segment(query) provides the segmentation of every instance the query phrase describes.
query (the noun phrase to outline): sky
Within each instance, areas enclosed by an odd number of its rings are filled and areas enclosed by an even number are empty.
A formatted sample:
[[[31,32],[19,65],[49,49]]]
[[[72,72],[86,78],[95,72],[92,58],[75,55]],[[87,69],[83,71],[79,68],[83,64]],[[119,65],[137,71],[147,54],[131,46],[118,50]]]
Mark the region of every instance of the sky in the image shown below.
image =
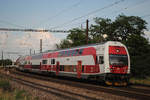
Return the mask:
[[[115,20],[115,19],[119,14],[123,14],[127,16],[138,16],[142,18],[147,22],[147,26],[148,30],[145,31],[146,37],[150,39],[150,11],[149,13],[150,5],[150,0],[0,0],[0,28],[8,28],[31,29],[40,29],[63,30],[68,30],[74,28],[81,28],[81,26],[85,29],[85,25],[86,19],[89,19],[89,24],[93,24],[93,18],[97,17],[108,18]],[[33,54],[34,49],[37,54],[39,51],[39,42],[41,38],[43,41],[43,51],[46,50],[51,50],[56,49],[55,44],[60,43],[60,41],[66,37],[68,33],[57,33],[45,32],[47,33],[39,32],[16,32],[0,31],[0,51],[1,53],[3,49],[4,54],[4,58],[8,58],[14,60],[21,55],[28,55],[31,48]],[[0,52],[0,56],[1,58],[1,54]]]

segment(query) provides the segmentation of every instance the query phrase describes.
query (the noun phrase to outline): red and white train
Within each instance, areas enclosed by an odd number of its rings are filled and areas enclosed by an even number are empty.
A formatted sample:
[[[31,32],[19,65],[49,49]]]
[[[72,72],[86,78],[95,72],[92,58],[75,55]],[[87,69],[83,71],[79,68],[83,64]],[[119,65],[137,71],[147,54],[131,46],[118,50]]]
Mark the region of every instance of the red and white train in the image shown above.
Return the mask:
[[[21,70],[25,70],[33,72],[39,72],[53,74],[60,76],[64,76],[81,78],[90,79],[94,79],[100,81],[104,81],[106,84],[111,85],[127,85],[129,77],[130,71],[130,60],[128,51],[126,47],[126,46],[119,42],[113,41],[109,41],[104,43],[99,44],[89,45],[71,48],[59,50],[52,51],[44,53],[37,54],[29,56],[24,56],[17,59],[18,68]]]

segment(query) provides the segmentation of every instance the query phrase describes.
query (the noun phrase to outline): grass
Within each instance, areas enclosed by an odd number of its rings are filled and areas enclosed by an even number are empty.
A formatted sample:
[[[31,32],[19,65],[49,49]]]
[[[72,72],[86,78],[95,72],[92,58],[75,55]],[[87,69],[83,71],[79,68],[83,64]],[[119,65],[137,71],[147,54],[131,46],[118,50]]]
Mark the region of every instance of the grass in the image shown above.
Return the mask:
[[[139,84],[150,85],[150,77],[148,77],[144,79],[136,78],[132,78],[131,77],[130,82],[134,84]]]
[[[9,84],[9,80],[5,79],[4,80],[1,76],[0,79],[0,100],[38,100],[38,98],[32,98],[31,95],[24,90],[12,89],[12,87],[10,83]]]
[[[10,92],[6,91],[4,91],[0,90],[0,100],[32,100],[30,96],[26,91],[22,90],[15,90]]]
[[[2,90],[3,91],[11,91],[11,86],[8,80],[0,80],[0,87]]]

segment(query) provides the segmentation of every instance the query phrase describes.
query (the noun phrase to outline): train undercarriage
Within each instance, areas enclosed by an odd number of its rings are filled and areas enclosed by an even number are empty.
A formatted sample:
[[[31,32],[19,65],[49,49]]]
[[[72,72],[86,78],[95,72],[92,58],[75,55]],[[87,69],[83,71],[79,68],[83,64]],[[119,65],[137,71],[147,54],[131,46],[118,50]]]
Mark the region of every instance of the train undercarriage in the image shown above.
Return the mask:
[[[106,85],[113,86],[125,86],[129,85],[129,76],[131,75],[127,74],[117,74],[111,73],[107,73],[105,74],[90,76],[88,76],[88,79],[93,80],[97,80],[98,82],[102,82],[106,84]]]
[[[83,79],[94,80],[98,82],[103,83],[110,86],[127,86],[129,83],[129,74],[116,74],[112,73],[98,74],[93,74],[93,75],[91,74],[87,75],[89,74],[82,73],[80,78]],[[26,69],[22,68],[24,69],[20,69],[18,70],[29,72],[33,72],[38,73],[45,74],[53,76],[58,76],[70,77],[79,78],[77,77],[78,75],[77,73],[67,72],[60,72],[56,75],[56,72],[54,71],[41,71],[39,70],[35,71],[37,70],[32,70]]]

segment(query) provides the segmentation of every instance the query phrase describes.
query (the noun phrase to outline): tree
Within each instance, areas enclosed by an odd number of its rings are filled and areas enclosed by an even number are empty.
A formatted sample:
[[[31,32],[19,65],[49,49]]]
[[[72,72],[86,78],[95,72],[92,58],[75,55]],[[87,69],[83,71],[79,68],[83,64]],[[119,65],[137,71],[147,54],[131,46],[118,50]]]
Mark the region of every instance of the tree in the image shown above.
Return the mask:
[[[67,37],[67,39],[62,40],[60,44],[56,44],[56,47],[59,49],[73,47],[86,44],[86,37],[85,30],[82,30],[78,28],[75,28],[69,31],[71,32]]]
[[[57,49],[59,49],[68,48],[72,46],[72,42],[67,39],[63,39],[65,40],[62,40],[60,44],[56,44]]]
[[[92,24],[90,28],[90,34],[92,43],[96,43],[105,41],[104,35],[107,35],[111,33],[111,28],[110,30],[111,26],[111,23],[112,25],[111,20],[111,19],[98,18],[98,17],[94,19],[95,21],[95,25]]]
[[[75,28],[69,31],[72,32],[67,36],[67,40],[68,39],[72,41],[72,47],[86,44],[86,37],[85,30],[82,30],[78,28]]]
[[[112,27],[115,29],[113,33],[115,37],[116,37],[118,41],[127,41],[127,40],[129,36],[134,34],[135,35],[140,35],[138,36],[144,35],[144,31],[146,28],[146,23],[147,25],[146,21],[145,21],[139,17],[137,16],[131,16],[119,15],[116,19],[112,24]]]
[[[149,63],[150,59],[150,46],[147,39],[139,35],[134,35],[136,34],[132,35],[129,38],[128,36],[128,41],[125,42],[127,43],[125,43],[128,48],[131,60],[131,71],[133,76],[135,77],[146,78],[147,75],[150,75],[150,66],[149,68],[150,62]]]
[[[2,60],[4,61],[0,60],[0,63],[1,67],[3,63],[4,66],[8,65],[12,65],[12,60],[8,59],[7,59]]]
[[[134,35],[131,35],[129,36],[127,41],[123,43],[128,47],[128,49],[131,57],[132,55],[132,57],[135,56],[142,56],[144,54],[149,52],[150,51],[149,46],[148,38],[147,40],[145,37],[138,35],[132,34]]]
[[[146,28],[146,24],[148,24],[144,20],[137,16],[132,16],[118,15],[120,16],[116,17],[116,20],[112,22],[111,19],[97,18],[94,19],[96,24],[95,25],[91,25],[90,30],[91,33],[90,34],[93,40],[94,41],[98,42],[105,41],[111,41],[109,40],[115,41],[113,40],[117,41],[126,42],[129,36],[134,34],[137,35],[141,36],[144,35],[144,31]],[[105,38],[102,36],[107,35],[107,37]]]
[[[131,69],[132,73],[131,73],[133,77],[143,78],[147,78],[145,77],[150,76],[150,72],[149,74],[150,70],[150,51],[140,56],[131,56]]]

